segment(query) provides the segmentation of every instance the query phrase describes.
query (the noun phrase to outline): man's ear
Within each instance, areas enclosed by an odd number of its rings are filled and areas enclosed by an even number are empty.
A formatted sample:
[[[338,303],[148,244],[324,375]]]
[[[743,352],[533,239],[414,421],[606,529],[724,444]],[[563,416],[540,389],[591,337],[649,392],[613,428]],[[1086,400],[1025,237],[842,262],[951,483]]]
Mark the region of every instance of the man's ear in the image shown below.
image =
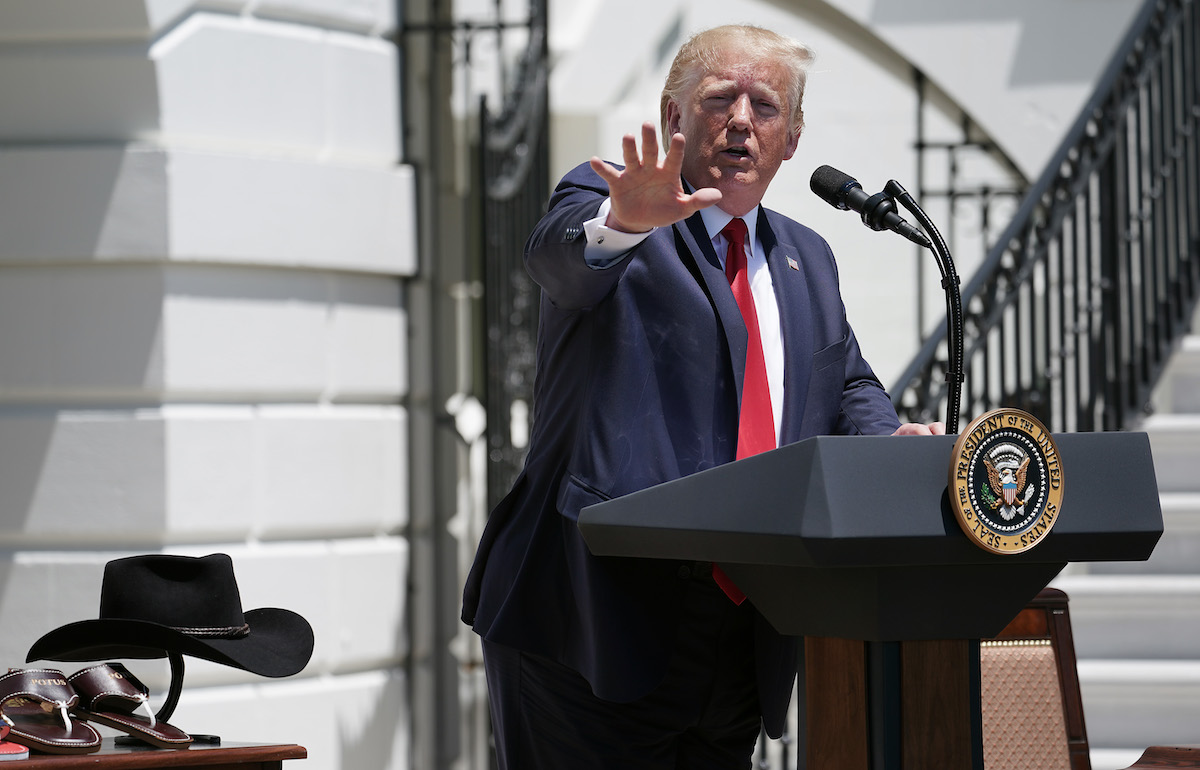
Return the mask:
[[[797,130],[789,133],[787,148],[784,156],[784,160],[789,160],[794,154],[797,149],[801,131]]]
[[[680,121],[681,113],[676,101],[672,99],[668,101],[666,109],[666,121],[667,135],[664,139],[664,142],[669,142],[670,137],[680,132]]]

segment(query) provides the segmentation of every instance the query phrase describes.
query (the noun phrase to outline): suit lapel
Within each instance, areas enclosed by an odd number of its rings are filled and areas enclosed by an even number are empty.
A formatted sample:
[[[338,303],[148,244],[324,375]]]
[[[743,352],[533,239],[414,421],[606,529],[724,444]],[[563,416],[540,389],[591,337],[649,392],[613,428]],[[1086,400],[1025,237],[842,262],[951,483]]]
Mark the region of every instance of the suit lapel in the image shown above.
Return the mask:
[[[740,404],[744,374],[748,334],[743,320],[727,280],[703,223],[702,215],[696,213],[683,222],[678,222],[673,226],[677,239],[682,242],[681,257],[689,271],[698,277],[710,301],[727,340],[736,387],[736,403]]]
[[[813,349],[812,327],[810,321],[811,304],[805,266],[795,245],[778,241],[765,208],[760,210],[758,225],[758,236],[763,245],[779,308],[785,359],[784,380],[785,399],[783,408],[781,445],[799,440],[811,372]]]

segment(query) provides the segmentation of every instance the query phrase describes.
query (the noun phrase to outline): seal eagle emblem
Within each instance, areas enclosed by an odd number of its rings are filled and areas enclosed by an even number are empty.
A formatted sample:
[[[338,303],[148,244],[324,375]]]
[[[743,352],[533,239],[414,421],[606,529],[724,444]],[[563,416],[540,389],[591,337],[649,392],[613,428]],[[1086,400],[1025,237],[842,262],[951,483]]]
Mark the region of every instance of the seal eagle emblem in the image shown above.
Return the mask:
[[[1027,453],[1015,444],[1004,443],[992,450],[984,459],[990,489],[995,499],[990,502],[990,509],[995,510],[999,507],[999,513],[1005,521],[1011,521],[1017,516],[1024,513],[1025,504],[1035,491],[1034,487],[1027,483],[1027,475],[1030,459]]]

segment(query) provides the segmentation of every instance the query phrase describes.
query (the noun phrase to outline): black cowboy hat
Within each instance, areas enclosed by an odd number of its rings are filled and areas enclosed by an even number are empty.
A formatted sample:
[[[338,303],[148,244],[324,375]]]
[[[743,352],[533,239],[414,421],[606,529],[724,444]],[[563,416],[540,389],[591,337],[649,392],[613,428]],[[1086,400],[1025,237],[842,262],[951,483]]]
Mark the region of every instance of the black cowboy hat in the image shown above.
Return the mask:
[[[98,619],[75,622],[49,632],[32,644],[26,660],[88,661],[127,658],[144,659],[165,657],[173,651],[269,677],[287,677],[302,670],[311,657],[314,641],[311,625],[301,616],[286,609],[266,608],[243,611],[230,557],[224,553],[198,557],[163,555],[136,556],[111,561],[105,565]]]

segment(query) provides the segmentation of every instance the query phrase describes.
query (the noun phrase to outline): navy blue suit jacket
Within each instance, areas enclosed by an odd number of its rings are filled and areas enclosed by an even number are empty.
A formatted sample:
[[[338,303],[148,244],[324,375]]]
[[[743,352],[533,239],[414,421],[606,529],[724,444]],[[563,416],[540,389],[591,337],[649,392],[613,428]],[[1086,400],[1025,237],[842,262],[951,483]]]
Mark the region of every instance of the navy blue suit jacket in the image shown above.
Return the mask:
[[[526,466],[508,495],[490,515],[464,594],[463,619],[486,639],[553,658],[580,671],[600,698],[628,702],[648,693],[664,678],[685,583],[678,562],[591,556],[576,523],[581,508],[734,460],[747,331],[700,215],[655,231],[617,264],[598,270],[585,263],[582,224],[595,216],[609,190],[585,163],[563,178],[526,246],[526,267],[542,290],[533,430]],[[781,444],[823,434],[890,434],[899,424],[889,398],[865,361],[845,317],[833,255],[827,243],[811,229],[761,208],[758,226],[778,300],[785,352],[785,390]],[[782,730],[796,664],[796,640],[778,635],[760,616],[755,636],[760,700],[768,733],[777,736]]]

